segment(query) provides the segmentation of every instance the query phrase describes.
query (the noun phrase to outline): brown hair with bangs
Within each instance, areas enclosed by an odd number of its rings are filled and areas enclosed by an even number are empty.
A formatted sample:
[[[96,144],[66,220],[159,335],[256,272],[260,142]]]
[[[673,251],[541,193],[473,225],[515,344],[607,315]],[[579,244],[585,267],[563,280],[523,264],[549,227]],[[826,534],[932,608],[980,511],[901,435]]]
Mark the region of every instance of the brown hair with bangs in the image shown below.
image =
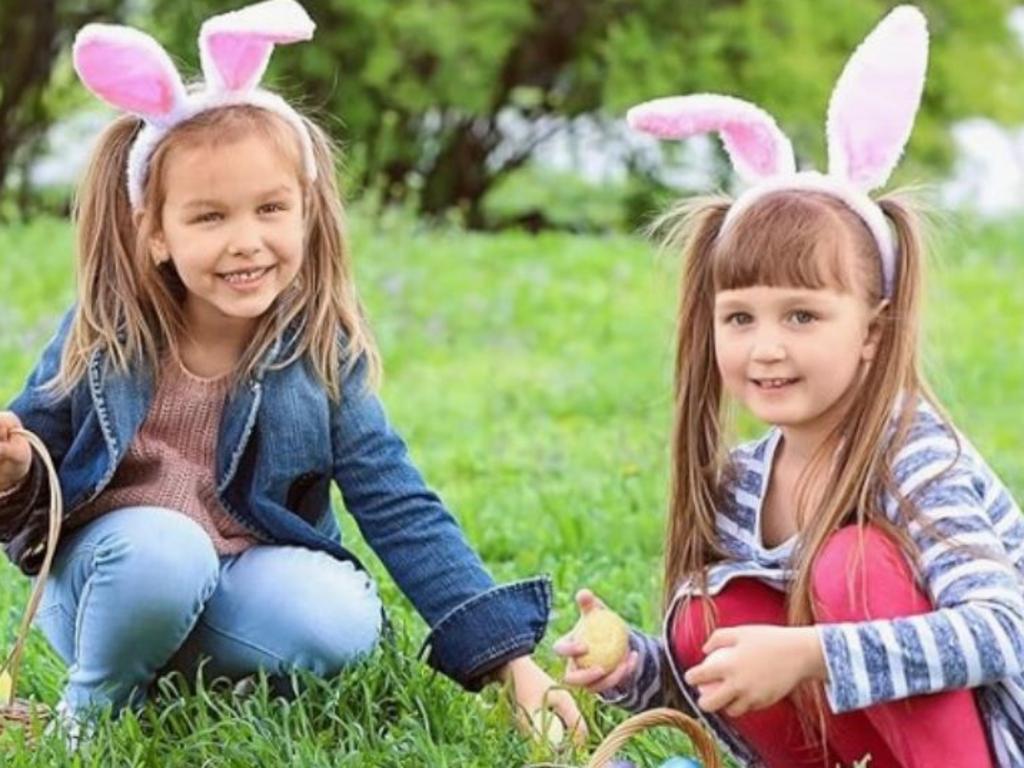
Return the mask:
[[[312,141],[317,178],[310,182],[303,173],[301,150],[293,128],[281,117],[257,106],[240,104],[205,111],[171,129],[151,155],[140,211],[133,212],[127,195],[126,174],[128,152],[143,122],[130,114],[115,119],[100,136],[78,190],[75,208],[78,302],[59,371],[47,387],[56,395],[68,394],[83,377],[94,354],[104,352],[108,364],[124,374],[141,361],[157,372],[163,353],[176,354],[185,329],[182,307],[185,288],[169,262],[157,267],[149,256],[149,241],[159,225],[164,201],[166,168],[180,147],[221,146],[255,132],[292,161],[302,185],[306,227],[304,259],[294,282],[261,318],[234,375],[235,385],[251,376],[285,328],[298,327],[298,335],[286,358],[273,365],[282,368],[305,356],[332,399],[339,400],[343,375],[361,357],[368,359],[370,384],[379,381],[379,355],[363,315],[354,285],[342,205],[336,179],[336,151],[327,134],[308,118],[303,119]]]
[[[863,291],[870,306],[875,306],[881,299],[881,264],[872,235],[859,216],[833,197],[821,192],[777,192],[765,197],[739,215],[716,241],[713,256],[713,278],[715,292],[757,286],[792,287],[812,289],[830,288],[846,292]],[[849,259],[851,252],[858,258]]]
[[[672,209],[654,224],[655,230],[666,232],[665,247],[682,250],[684,260],[677,323],[674,392],[674,419],[670,461],[670,483],[663,585],[663,608],[667,611],[679,586],[688,582],[698,594],[706,594],[708,566],[727,557],[717,538],[715,518],[725,499],[732,471],[723,437],[729,431],[728,412],[714,350],[714,304],[717,291],[763,285],[858,292],[872,309],[884,298],[878,248],[864,222],[839,199],[821,192],[776,191],[755,202],[721,231],[733,201],[725,197],[698,198]],[[913,504],[900,494],[892,472],[896,457],[908,434],[917,402],[923,397],[942,412],[919,370],[918,343],[923,281],[923,244],[918,214],[907,198],[894,194],[877,201],[894,232],[899,256],[893,290],[879,313],[880,336],[876,353],[859,386],[851,393],[844,418],[820,446],[799,479],[795,500],[801,536],[791,564],[795,575],[786,600],[789,625],[814,624],[810,576],[813,563],[829,537],[842,526],[874,524],[893,537],[914,563],[918,557],[905,527],[917,514]],[[805,685],[797,693],[813,706],[800,707],[809,734],[814,726],[807,713],[816,711],[819,730],[823,721],[823,693],[819,686]],[[881,506],[886,493],[897,500],[899,524],[892,523]],[[809,490],[827,476],[829,493],[812,497]],[[714,605],[707,601],[708,631],[714,625]],[[885,433],[892,425],[896,429],[891,438]]]

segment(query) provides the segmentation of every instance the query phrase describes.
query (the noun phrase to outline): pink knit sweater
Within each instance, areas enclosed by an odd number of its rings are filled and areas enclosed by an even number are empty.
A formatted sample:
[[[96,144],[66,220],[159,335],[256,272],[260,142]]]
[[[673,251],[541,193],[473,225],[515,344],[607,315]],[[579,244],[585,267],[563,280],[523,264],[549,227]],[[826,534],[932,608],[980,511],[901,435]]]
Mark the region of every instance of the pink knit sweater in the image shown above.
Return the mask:
[[[210,537],[217,552],[222,555],[237,554],[259,543],[258,539],[224,510],[217,496],[215,482],[215,453],[221,415],[230,384],[230,375],[212,379],[201,378],[186,370],[179,361],[169,357],[164,363],[150,410],[110,483],[98,497],[74,514],[75,528],[115,509],[134,506],[154,506],[177,511],[198,523]]]

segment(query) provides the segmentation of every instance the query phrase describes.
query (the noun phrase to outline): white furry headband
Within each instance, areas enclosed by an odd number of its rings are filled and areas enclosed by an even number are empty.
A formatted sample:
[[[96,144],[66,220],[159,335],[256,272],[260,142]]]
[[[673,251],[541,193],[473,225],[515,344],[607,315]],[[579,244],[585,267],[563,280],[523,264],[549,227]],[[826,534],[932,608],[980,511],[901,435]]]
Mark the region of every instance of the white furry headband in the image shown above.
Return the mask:
[[[146,123],[131,146],[127,166],[128,195],[134,209],[141,206],[150,155],[160,141],[172,127],[206,110],[234,104],[251,104],[278,114],[294,128],[302,148],[304,168],[309,180],[316,179],[316,169],[310,136],[300,116],[281,97],[258,87],[275,45],[311,39],[316,24],[295,0],[268,0],[211,18],[203,23],[198,37],[204,80],[201,90],[188,91],[165,49],[150,36],[131,27],[89,23],[77,33],[73,51],[74,68],[87,88],[110,105],[141,117]]]
[[[889,13],[865,39],[846,64],[831,97],[826,127],[829,165],[827,174],[811,171],[796,172],[792,145],[768,113],[748,102],[725,95],[703,94],[658,99],[635,106],[626,114],[629,126],[662,138],[677,139],[717,130],[736,173],[751,185],[732,205],[723,224],[723,231],[751,204],[770,192],[793,189],[822,191],[843,201],[864,221],[877,243],[881,258],[885,296],[891,296],[896,272],[896,246],[883,212],[867,193],[886,184],[907,143],[922,94],[927,63],[928,36],[925,18],[914,6],[899,6]]]

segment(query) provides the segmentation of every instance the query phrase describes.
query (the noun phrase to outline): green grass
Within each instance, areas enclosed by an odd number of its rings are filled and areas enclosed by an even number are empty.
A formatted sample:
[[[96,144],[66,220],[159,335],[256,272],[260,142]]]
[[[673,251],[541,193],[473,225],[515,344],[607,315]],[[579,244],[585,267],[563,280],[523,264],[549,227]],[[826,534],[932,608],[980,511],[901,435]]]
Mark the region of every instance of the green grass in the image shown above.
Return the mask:
[[[676,266],[637,238],[621,236],[518,235],[486,236],[425,230],[402,219],[386,220],[371,229],[354,217],[358,280],[386,361],[383,397],[418,464],[462,522],[467,534],[499,581],[549,572],[557,589],[552,624],[538,658],[557,676],[550,643],[575,622],[572,593],[583,584],[592,587],[633,623],[651,630],[657,627]],[[512,731],[507,706],[495,690],[471,697],[412,658],[427,631],[345,517],[345,536],[369,563],[400,630],[398,649],[386,649],[333,682],[316,684],[294,703],[271,699],[263,692],[242,702],[217,689],[185,697],[170,695],[139,713],[102,726],[96,740],[72,759],[57,739],[45,738],[32,750],[16,734],[0,737],[5,766],[130,765],[476,766],[492,768],[555,760],[581,766],[598,738],[622,717],[583,698],[595,740],[585,751],[559,756],[523,741]],[[936,388],[970,438],[1017,494],[1024,492],[1024,455],[1018,449],[1019,393],[1024,391],[1024,267],[1019,256],[1024,221],[989,227],[965,225],[946,238],[933,275],[926,360]],[[0,402],[6,403],[16,392],[73,291],[70,230],[63,222],[42,221],[0,232]],[[37,633],[28,651],[25,692],[47,703],[56,702],[64,669]],[[9,647],[29,583],[5,562],[0,568],[0,647]],[[647,739],[637,754],[664,755],[666,740]]]

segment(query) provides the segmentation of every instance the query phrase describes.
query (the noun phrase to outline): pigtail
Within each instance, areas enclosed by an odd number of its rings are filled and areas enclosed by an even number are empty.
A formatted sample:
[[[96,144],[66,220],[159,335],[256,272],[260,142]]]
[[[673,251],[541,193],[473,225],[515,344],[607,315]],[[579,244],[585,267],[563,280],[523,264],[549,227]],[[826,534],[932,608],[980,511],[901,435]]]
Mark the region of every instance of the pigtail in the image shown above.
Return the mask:
[[[788,598],[788,624],[801,627],[815,623],[811,581],[814,563],[831,535],[843,526],[856,525],[861,531],[869,524],[879,529],[897,543],[911,564],[916,564],[919,554],[907,528],[918,516],[914,504],[901,494],[893,469],[913,422],[920,397],[942,411],[921,375],[918,352],[923,297],[925,244],[919,216],[911,200],[893,194],[877,201],[895,235],[897,258],[892,290],[877,319],[880,331],[875,355],[843,419],[817,450],[798,482],[796,496],[801,525],[800,544],[794,554],[792,586]],[[820,685],[806,683],[796,691],[802,727],[807,738],[822,738],[826,706]],[[882,301],[882,273],[877,267],[877,256],[861,262],[872,266],[874,274],[868,282],[871,302]],[[813,478],[830,475],[827,497],[813,499],[808,492]],[[881,504],[886,496],[897,501],[897,523],[892,520]]]
[[[367,384],[372,388],[379,384],[381,364],[378,351],[356,291],[343,206],[337,183],[336,149],[327,133],[308,118],[305,124],[311,143],[316,175],[306,191],[306,259],[295,290],[284,310],[284,322],[301,321],[303,328],[302,338],[290,357],[278,365],[285,366],[301,355],[307,354],[316,372],[333,398],[340,399],[341,381],[361,357],[367,361]],[[338,331],[344,335],[344,349],[338,343]]]
[[[75,196],[73,218],[76,228],[76,279],[79,298],[58,374],[46,386],[54,394],[66,396],[85,375],[92,355],[98,349],[106,350],[108,359],[118,370],[126,370],[135,353],[152,350],[152,338],[143,331],[139,266],[136,259],[137,241],[127,189],[125,168],[132,144],[143,123],[137,116],[125,115],[114,120],[99,136]]]
[[[713,327],[714,295],[713,255],[716,241],[731,203],[727,198],[704,198],[682,206],[662,217],[654,227],[668,230],[664,245],[673,250],[682,248],[684,261],[676,339],[673,434],[671,440],[669,503],[667,523],[663,591],[663,608],[667,609],[680,582],[685,578],[704,579],[708,562],[718,551],[715,532],[715,513],[718,503],[722,447],[721,432],[722,383],[715,359]]]

